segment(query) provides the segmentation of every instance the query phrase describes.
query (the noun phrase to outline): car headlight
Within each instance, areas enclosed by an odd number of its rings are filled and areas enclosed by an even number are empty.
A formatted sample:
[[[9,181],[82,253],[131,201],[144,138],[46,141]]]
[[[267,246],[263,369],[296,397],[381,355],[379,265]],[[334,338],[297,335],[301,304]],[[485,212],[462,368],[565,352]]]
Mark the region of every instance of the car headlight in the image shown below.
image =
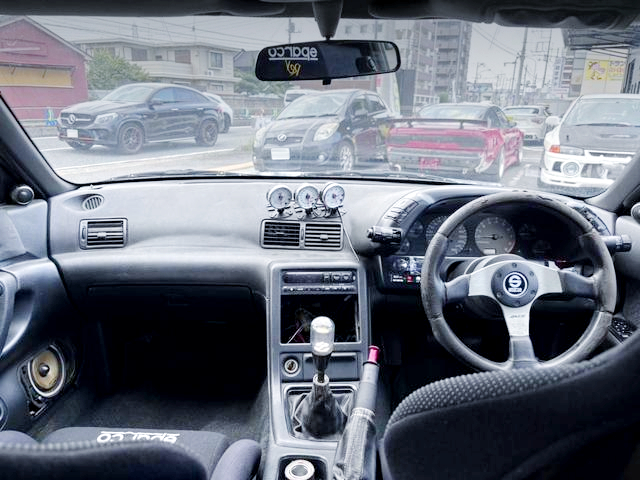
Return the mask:
[[[112,121],[118,118],[118,114],[116,113],[108,113],[106,114],[102,114],[97,116],[95,119],[94,123],[97,124],[104,124]]]
[[[327,123],[320,126],[316,131],[314,136],[313,141],[322,141],[327,139],[333,135],[336,131],[338,129],[339,123],[335,122],[330,122],[332,123]]]
[[[254,148],[258,148],[263,144],[267,131],[267,127],[262,127],[256,132],[254,142]]]
[[[553,145],[549,148],[549,152],[569,155],[580,156],[584,156],[584,150],[580,148],[576,147],[561,145]]]

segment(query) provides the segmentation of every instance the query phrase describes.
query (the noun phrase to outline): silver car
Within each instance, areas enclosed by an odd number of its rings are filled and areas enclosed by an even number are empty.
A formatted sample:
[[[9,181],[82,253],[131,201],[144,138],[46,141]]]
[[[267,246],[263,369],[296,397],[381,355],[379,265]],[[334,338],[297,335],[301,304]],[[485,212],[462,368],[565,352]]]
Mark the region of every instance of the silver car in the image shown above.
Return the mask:
[[[525,142],[537,142],[541,144],[548,129],[546,120],[551,114],[546,106],[536,105],[521,105],[519,106],[512,106],[503,108],[504,112],[510,120],[516,122],[517,126],[524,134],[524,138]]]

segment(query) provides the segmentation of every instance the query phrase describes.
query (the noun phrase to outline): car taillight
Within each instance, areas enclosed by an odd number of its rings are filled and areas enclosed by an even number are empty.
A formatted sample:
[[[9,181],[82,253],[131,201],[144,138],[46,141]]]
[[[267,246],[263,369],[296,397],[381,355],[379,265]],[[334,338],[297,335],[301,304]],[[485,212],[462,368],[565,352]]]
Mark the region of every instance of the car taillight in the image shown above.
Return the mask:
[[[554,153],[560,153],[560,145],[553,145],[549,148],[549,152]]]

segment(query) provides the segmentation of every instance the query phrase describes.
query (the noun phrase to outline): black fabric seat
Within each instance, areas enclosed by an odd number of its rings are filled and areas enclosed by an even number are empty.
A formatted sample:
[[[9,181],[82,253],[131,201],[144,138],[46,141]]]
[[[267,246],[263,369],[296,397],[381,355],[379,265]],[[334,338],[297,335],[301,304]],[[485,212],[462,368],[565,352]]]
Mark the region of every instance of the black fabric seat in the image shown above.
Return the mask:
[[[217,433],[200,431],[158,430],[82,427],[72,427],[55,431],[39,443],[23,433],[11,431],[0,432],[0,461],[2,477],[14,480],[27,479],[111,479],[177,480],[181,479],[198,480],[249,480],[256,472],[259,464],[261,452],[259,445],[251,440],[241,440],[231,444],[226,436]]]
[[[613,478],[620,478],[638,441],[640,412],[640,335],[635,335],[621,345],[585,362],[557,367],[480,373],[451,378],[422,387],[404,399],[391,416],[381,443],[382,470],[385,480],[433,478],[442,479]]]

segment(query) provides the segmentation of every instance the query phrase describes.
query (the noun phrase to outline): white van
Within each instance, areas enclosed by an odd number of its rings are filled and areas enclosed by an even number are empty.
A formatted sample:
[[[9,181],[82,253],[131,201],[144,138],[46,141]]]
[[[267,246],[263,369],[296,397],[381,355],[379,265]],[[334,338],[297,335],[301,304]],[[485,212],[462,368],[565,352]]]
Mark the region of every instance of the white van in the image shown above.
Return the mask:
[[[295,89],[290,89],[285,92],[284,99],[284,105],[286,106],[298,98],[310,93],[315,93],[319,90],[306,89],[294,88]]]

